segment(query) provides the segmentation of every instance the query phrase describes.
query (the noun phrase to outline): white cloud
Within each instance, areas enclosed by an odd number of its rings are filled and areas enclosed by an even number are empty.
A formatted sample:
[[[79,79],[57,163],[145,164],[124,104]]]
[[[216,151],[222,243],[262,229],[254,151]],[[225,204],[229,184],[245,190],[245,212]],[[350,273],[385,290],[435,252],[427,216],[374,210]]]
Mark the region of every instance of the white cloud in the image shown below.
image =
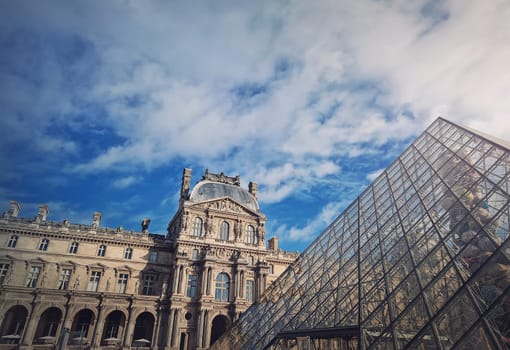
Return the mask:
[[[346,203],[329,203],[323,207],[318,215],[314,218],[309,220],[304,226],[300,227],[295,226],[288,228],[284,226],[277,228],[276,232],[286,239],[293,241],[309,241],[315,237],[340,214],[340,208]]]
[[[375,171],[368,174],[367,174],[366,178],[370,181],[372,182],[373,181],[381,174],[382,174],[385,169],[379,169]]]
[[[84,53],[70,52],[68,56],[77,56],[71,65],[58,63],[60,46],[46,47],[42,34],[40,43],[29,48],[43,54],[41,73],[34,74],[39,85],[4,70],[3,88],[8,118],[2,118],[2,124],[20,143],[29,139],[37,150],[88,155],[66,166],[80,172],[128,171],[140,167],[150,170],[166,164],[179,156],[197,162],[240,171],[261,185],[260,198],[266,202],[277,202],[299,191],[304,191],[340,171],[339,158],[381,153],[385,144],[404,140],[418,133],[438,114],[503,138],[510,134],[510,103],[505,95],[510,87],[510,71],[506,68],[510,55],[507,35],[510,31],[510,5],[502,0],[483,2],[445,1],[438,7],[427,1],[324,1],[261,4],[256,2],[227,7],[216,3],[199,11],[188,3],[91,2],[86,4],[50,2],[44,7],[6,5],[1,20],[10,28],[46,33],[65,33],[70,38],[80,38]],[[117,138],[92,148],[87,142],[53,131],[71,124],[73,131],[100,124]],[[128,175],[111,183],[117,188],[127,187],[140,180]],[[253,85],[262,89],[239,96],[234,92]],[[78,83],[69,87],[67,65]]]
[[[128,187],[143,180],[141,177],[131,176],[126,176],[128,177],[124,177],[113,180],[111,184],[114,188],[123,189]]]

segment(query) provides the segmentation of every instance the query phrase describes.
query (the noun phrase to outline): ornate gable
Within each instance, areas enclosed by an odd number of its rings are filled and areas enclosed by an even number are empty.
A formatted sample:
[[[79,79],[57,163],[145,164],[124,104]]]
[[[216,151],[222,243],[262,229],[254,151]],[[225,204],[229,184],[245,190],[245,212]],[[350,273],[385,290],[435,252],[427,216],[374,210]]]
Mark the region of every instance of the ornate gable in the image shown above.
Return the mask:
[[[227,197],[221,198],[190,205],[186,208],[193,209],[198,209],[214,211],[220,212],[224,212],[242,215],[262,217],[261,213],[258,213]]]

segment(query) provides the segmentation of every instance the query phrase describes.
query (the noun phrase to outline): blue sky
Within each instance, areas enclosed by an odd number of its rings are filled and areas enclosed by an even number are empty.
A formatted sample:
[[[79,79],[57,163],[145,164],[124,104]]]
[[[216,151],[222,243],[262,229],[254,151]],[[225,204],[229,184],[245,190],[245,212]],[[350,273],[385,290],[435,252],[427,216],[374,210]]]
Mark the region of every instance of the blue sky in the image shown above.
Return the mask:
[[[139,230],[141,218],[151,217],[151,232],[164,233],[177,205],[182,168],[192,168],[194,184],[206,170],[240,176],[245,188],[250,180],[259,183],[261,209],[268,217],[268,237],[279,235],[282,248],[301,251],[438,115],[508,140],[510,132],[510,67],[510,4],[505,1],[262,1],[212,2],[174,1],[2,1],[0,9],[0,199],[5,210],[11,198],[22,203],[22,217],[34,217],[40,204],[49,204],[51,220],[91,223],[94,210],[103,212],[102,226]]]

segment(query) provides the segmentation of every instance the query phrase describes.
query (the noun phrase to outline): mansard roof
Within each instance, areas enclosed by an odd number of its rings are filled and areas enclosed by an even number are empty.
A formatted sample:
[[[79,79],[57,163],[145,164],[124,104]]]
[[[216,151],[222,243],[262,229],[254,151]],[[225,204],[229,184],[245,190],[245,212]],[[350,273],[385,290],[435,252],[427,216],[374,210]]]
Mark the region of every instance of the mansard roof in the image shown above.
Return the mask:
[[[255,211],[259,211],[259,207],[257,199],[245,189],[239,186],[239,177],[229,177],[222,174],[224,173],[216,174],[212,174],[207,172],[202,179],[196,184],[191,192],[189,200],[196,203],[220,198],[229,197],[238,203],[246,207]]]

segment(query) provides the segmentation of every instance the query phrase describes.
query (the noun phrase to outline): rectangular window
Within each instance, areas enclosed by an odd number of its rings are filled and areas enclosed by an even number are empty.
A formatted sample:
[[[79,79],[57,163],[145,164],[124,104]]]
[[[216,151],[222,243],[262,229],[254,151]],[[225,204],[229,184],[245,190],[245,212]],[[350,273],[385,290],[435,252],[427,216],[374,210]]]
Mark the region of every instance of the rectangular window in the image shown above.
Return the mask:
[[[29,273],[27,277],[26,286],[26,287],[30,288],[34,288],[38,286],[37,285],[41,270],[41,267],[39,266],[32,266]]]
[[[126,288],[128,280],[129,275],[125,273],[121,273],[118,278],[116,290],[117,293],[125,293]]]
[[[106,246],[104,245],[100,245],[97,252],[97,256],[104,257],[105,255],[106,250]]]
[[[188,275],[188,281],[187,285],[186,296],[193,298],[196,297],[198,276],[193,274],[189,274],[191,275]]]
[[[72,242],[70,247],[69,252],[71,254],[76,254],[78,249],[79,243],[77,242]]]
[[[158,258],[158,252],[156,251],[151,251],[149,254],[149,262],[154,263],[156,263]]]
[[[3,284],[6,278],[7,274],[8,273],[10,264],[5,263],[1,263],[3,264],[0,264],[0,285],[4,285]]]
[[[125,259],[131,259],[132,257],[132,252],[133,252],[132,248],[126,248],[124,256]]]
[[[101,276],[101,272],[99,271],[92,271],[90,277],[89,282],[87,287],[87,291],[97,291],[99,283]]]
[[[253,302],[253,293],[254,281],[252,280],[247,280],[246,283],[246,300],[250,302]]]
[[[64,290],[68,289],[70,278],[72,273],[72,269],[62,269],[59,279],[57,283],[57,289],[62,290]]]
[[[8,247],[11,248],[15,248],[17,243],[18,237],[19,236],[13,235],[12,235],[9,240],[8,243]]]
[[[146,295],[153,295],[154,289],[154,284],[156,280],[156,276],[154,275],[146,275],[144,276],[143,285],[143,294]]]
[[[42,239],[40,242],[39,246],[39,250],[42,251],[46,251],[48,248],[49,244],[49,240],[47,239]]]

